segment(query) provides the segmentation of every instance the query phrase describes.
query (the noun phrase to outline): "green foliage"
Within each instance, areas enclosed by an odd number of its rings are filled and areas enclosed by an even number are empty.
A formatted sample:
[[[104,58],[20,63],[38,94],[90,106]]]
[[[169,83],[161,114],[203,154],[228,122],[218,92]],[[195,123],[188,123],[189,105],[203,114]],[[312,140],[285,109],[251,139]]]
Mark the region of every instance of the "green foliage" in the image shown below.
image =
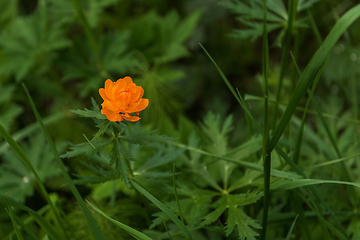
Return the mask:
[[[86,18],[88,19],[89,25],[93,28],[97,26],[104,11],[106,7],[108,7],[113,4],[119,0],[104,0],[106,1],[95,0],[85,1],[83,0],[79,2],[81,6],[84,10]],[[49,3],[50,12],[54,17],[58,19],[62,19],[65,21],[73,21],[76,17],[76,11],[70,1],[62,1],[50,0]]]
[[[222,2],[220,4],[239,16],[237,20],[248,28],[241,30],[234,30],[231,36],[236,38],[245,39],[250,39],[253,41],[262,36],[263,32],[263,23],[261,22],[263,18],[262,1],[260,0],[250,1],[250,5],[247,5],[238,0],[230,0],[232,1]],[[281,38],[285,35],[286,25],[287,25],[288,13],[284,4],[282,0],[267,0],[267,29],[269,33],[279,29],[281,30],[277,38],[277,45],[281,46]],[[320,0],[301,0],[297,2],[297,11],[300,12],[309,8]],[[301,19],[297,19],[293,24],[295,28],[303,28],[308,26],[305,22],[306,18]]]
[[[316,0],[287,1],[283,0],[245,0],[213,1],[119,1],[115,0],[27,1],[0,1],[0,131],[5,140],[0,144],[0,191],[10,196],[0,195],[0,238],[50,239],[87,239],[93,232],[96,239],[195,239],[199,240],[236,239],[300,239],[359,239],[359,135],[358,85],[359,73],[359,7],[352,1],[334,1],[330,4]],[[137,122],[110,122],[101,112],[99,90],[107,79],[115,80],[130,75],[135,83],[143,87],[150,106],[140,113],[141,120]],[[42,124],[41,116],[48,116],[49,132],[41,125],[53,153],[38,132],[39,126],[29,108],[29,102],[17,85],[20,81],[26,82],[35,102],[29,100],[37,118]],[[61,161],[51,139],[73,142]],[[269,87],[264,86],[265,98],[260,95],[261,75],[268,76]],[[267,31],[269,43],[283,48],[267,48]],[[268,175],[264,175],[264,157],[268,158],[266,163]],[[262,56],[260,43],[255,40],[263,35]],[[83,211],[75,205],[71,190]],[[267,7],[265,25],[263,6],[265,2]],[[216,68],[226,84],[222,86]],[[48,205],[43,206],[40,196],[45,198]],[[48,194],[42,183],[55,194]],[[37,186],[41,194],[33,194]],[[68,183],[59,174],[61,169]],[[55,155],[59,165],[52,163]],[[321,36],[328,36],[323,44]],[[283,79],[283,84],[278,84],[277,79]],[[199,41],[206,54],[199,48]],[[16,133],[11,137],[7,131]]]
[[[0,96],[0,124],[3,125],[5,129],[9,129],[13,122],[13,119],[17,118],[22,112],[22,108],[19,105],[12,102],[13,96],[15,92],[15,86],[13,85],[0,85],[0,90],[2,93]]]
[[[20,202],[25,202],[25,198],[33,195],[36,184],[36,180],[31,172],[25,164],[23,164],[15,152],[10,149],[3,154],[3,160],[2,167],[0,170],[0,190],[2,194],[8,193],[8,196]],[[61,172],[54,160],[52,153],[48,145],[46,144],[44,136],[40,133],[29,138],[29,142],[24,142],[20,145],[24,152],[28,157],[30,162],[34,167],[35,170],[42,181],[46,181],[54,176],[58,176]],[[65,144],[58,145],[59,151],[63,151],[65,148]]]
[[[49,63],[51,63],[57,56],[57,51],[69,46],[70,42],[64,36],[63,21],[49,22],[47,16],[46,9],[40,7],[33,15],[16,19],[9,28],[1,32],[0,39],[0,46],[3,50],[2,63],[0,67],[0,75],[5,75],[14,74],[18,82],[26,78],[29,78],[28,75],[41,75],[48,71],[50,67]]]

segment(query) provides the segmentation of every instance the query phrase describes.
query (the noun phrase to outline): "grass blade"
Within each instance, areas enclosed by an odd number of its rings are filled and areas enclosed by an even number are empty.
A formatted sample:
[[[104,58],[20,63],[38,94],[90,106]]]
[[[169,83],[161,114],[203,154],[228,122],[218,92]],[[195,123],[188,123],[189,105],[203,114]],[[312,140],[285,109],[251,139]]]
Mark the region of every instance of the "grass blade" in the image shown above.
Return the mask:
[[[156,198],[139,185],[133,180],[130,177],[130,182],[133,187],[148,199],[166,214],[182,231],[182,232],[186,235],[187,239],[191,240],[192,238],[191,234],[190,233],[183,223],[170,211],[167,207]]]
[[[51,138],[47,130],[44,125],[42,120],[30,95],[24,83],[23,82],[23,87],[28,97],[30,105],[33,111],[36,118],[39,123],[44,134],[54,154],[54,156],[58,163],[63,175],[67,182],[72,192],[80,206],[84,215],[88,225],[95,240],[105,240],[103,233],[99,225],[94,218],[81,196],[68,174],[66,169],[58,153],[54,143]]]
[[[297,215],[289,231],[285,240],[290,240],[291,238],[292,233],[296,222],[298,217]]]
[[[271,165],[271,149],[268,153],[267,148],[269,141],[269,123],[268,100],[268,81],[269,59],[268,41],[267,22],[267,17],[266,15],[267,11],[267,7],[266,0],[263,0],[263,45],[263,83],[264,105],[264,113],[263,134],[262,153],[263,157],[264,171],[264,198],[263,209],[262,230],[260,235],[260,239],[266,239],[267,224],[269,203],[270,201],[270,187]]]
[[[151,240],[151,238],[150,238],[144,234],[135,229],[132,228],[120,222],[113,219],[108,216],[102,211],[88,201],[86,202],[97,212],[108,220],[124,230],[132,236],[137,238],[138,239],[147,240]]]
[[[284,45],[282,49],[282,57],[280,71],[277,88],[276,91],[276,101],[273,118],[272,125],[274,129],[275,127],[278,109],[278,103],[280,99],[280,95],[282,88],[283,84],[283,80],[285,73],[288,57],[289,52],[292,33],[293,27],[293,21],[295,17],[296,13],[296,7],[294,3],[294,0],[289,0],[288,11],[288,19],[285,36],[285,40]]]
[[[7,204],[8,208],[6,209],[10,217],[14,230],[18,240],[24,240],[18,228],[15,218],[15,216],[12,210],[8,197],[7,198]]]
[[[36,212],[31,209],[28,207],[6,196],[2,195],[0,195],[0,203],[5,205],[8,204],[12,206],[13,207],[20,209],[29,213],[30,215],[39,225],[50,237],[56,240],[62,240],[65,238],[61,236],[61,232],[60,232],[51,225],[48,220],[47,220]]]
[[[7,131],[5,130],[1,124],[0,125],[0,133],[9,145],[19,157],[22,161],[29,169],[33,174],[39,186],[40,191],[41,193],[48,203],[53,212],[54,212],[55,218],[60,226],[63,226],[61,223],[61,219],[57,209],[56,209],[49,196],[44,186],[35,170],[32,165],[23,151],[20,147]],[[65,233],[66,235],[64,228],[62,227],[62,233],[59,233],[62,239],[65,239]]]
[[[346,30],[356,19],[360,17],[360,5],[357,5],[344,14],[340,19],[335,25],[324,42],[317,51],[314,55],[310,62],[307,66],[300,78],[298,83],[288,105],[279,122],[276,128],[268,146],[268,152],[272,150],[282,135],[288,123],[298,104],[309,88],[321,68],[325,63],[333,47],[337,41],[340,37]]]

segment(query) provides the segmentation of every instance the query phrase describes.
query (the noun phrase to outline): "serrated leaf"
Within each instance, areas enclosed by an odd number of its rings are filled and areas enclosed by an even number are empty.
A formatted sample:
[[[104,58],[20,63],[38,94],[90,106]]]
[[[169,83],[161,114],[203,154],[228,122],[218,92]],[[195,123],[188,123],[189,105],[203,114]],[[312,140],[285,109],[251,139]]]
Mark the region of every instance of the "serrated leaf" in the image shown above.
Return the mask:
[[[193,131],[189,137],[188,141],[188,145],[195,148],[199,148],[199,144],[200,138],[196,135],[197,134]],[[191,159],[192,164],[194,164],[194,166],[197,166],[200,159],[201,158],[201,154],[197,152],[191,151],[189,151],[190,157],[190,161]]]
[[[92,140],[93,141],[97,139],[105,133],[108,128],[110,124],[110,121],[104,121],[100,126],[100,128],[96,134],[94,136]]]
[[[215,203],[219,203],[216,205],[218,205],[216,209],[210,213],[205,216],[204,219],[204,220],[201,224],[201,226],[205,226],[210,224],[214,222],[224,213],[227,208],[226,200],[224,196],[223,196]]]
[[[85,176],[77,174],[73,174],[79,178],[80,179],[77,179],[73,180],[74,184],[94,184],[103,183],[109,181],[114,180],[118,178],[118,174],[116,172],[112,171],[106,170],[98,166],[95,166],[82,162],[82,164],[94,173],[98,174],[96,175],[98,176]]]
[[[104,12],[105,8],[117,2],[119,0],[88,0],[84,1],[79,1],[81,6],[84,10],[85,16],[89,24],[92,28],[96,27],[99,21],[101,15]],[[77,13],[76,12],[70,1],[62,1],[50,0],[49,8],[50,14],[56,17],[56,19],[63,19],[68,22],[72,21],[75,19]]]
[[[180,22],[178,27],[176,27],[175,31],[172,38],[174,39],[172,40],[178,43],[181,43],[187,39],[194,30],[201,16],[203,11],[200,8],[189,15],[184,19]]]
[[[154,58],[154,62],[158,64],[163,64],[169,62],[174,61],[178,59],[189,55],[189,53],[187,49],[183,46],[179,44],[175,43],[171,43],[168,48],[165,49],[161,56],[157,57]]]
[[[79,110],[81,109],[75,110],[69,110],[72,112],[81,116],[81,117],[85,117],[101,119],[107,119],[105,115],[100,112],[92,111],[94,110],[89,110],[85,108],[84,110]]]
[[[261,226],[253,219],[248,216],[239,208],[232,206],[230,206],[229,211],[229,215],[227,221],[226,228],[225,232],[227,236],[233,232],[235,226],[238,226],[237,227],[239,234],[239,239],[244,240],[256,240],[256,236],[260,235],[252,229],[254,228],[259,229],[261,229]]]
[[[122,145],[119,139],[115,139],[114,143],[111,156],[111,160],[109,164],[111,167],[114,163],[115,165],[115,169],[128,188],[130,188],[130,183],[129,176],[132,176],[126,163],[124,157],[122,150]]]
[[[224,1],[219,4],[227,8],[240,16],[236,19],[246,25],[249,28],[238,30],[234,30],[231,36],[237,38],[246,39],[250,39],[253,41],[262,36],[263,32],[263,17],[262,0],[256,0],[250,1],[249,5],[244,4],[238,0],[233,0],[229,1]],[[281,28],[278,39],[282,36],[284,36],[285,27],[289,18],[288,13],[286,9],[282,0],[267,0],[267,11],[266,15],[268,33]],[[304,4],[303,0],[298,2],[298,11],[301,11],[309,7],[317,1],[311,1]],[[304,20],[300,18],[295,20],[293,26],[297,28],[308,26],[305,24],[303,24]]]
[[[121,140],[118,140],[119,144],[118,142],[118,146],[123,157],[124,158],[130,161],[136,161],[136,160],[125,146]]]
[[[231,125],[232,123],[232,117],[231,115],[227,117],[222,126],[221,127],[220,117],[219,115],[215,115],[211,112],[210,112],[205,116],[204,121],[204,125],[201,126],[204,133],[206,134],[210,141],[210,143],[208,146],[209,151],[220,156],[222,156],[226,154],[227,150],[227,135],[232,129]]]
[[[233,231],[235,226],[237,226],[239,231],[239,237],[241,240],[250,239],[256,239],[253,237],[258,235],[252,228],[261,228],[261,226],[254,220],[247,216],[239,207],[251,204],[257,201],[263,196],[263,192],[251,192],[253,193],[230,195],[222,196],[219,200],[212,204],[212,208],[216,209],[204,217],[204,220],[201,224],[201,226],[205,226],[210,224],[216,221],[228,208],[228,216],[226,228],[226,232],[227,236]]]
[[[0,75],[5,74],[14,74],[17,81],[24,79],[30,72],[40,74],[45,73],[50,67],[50,65],[56,57],[57,51],[69,46],[70,42],[64,38],[63,21],[58,21],[50,22],[42,11],[44,9],[37,9],[34,14],[26,17],[18,17],[9,28],[2,32],[0,36],[0,46],[2,47],[6,61],[0,65]]]
[[[61,155],[61,158],[68,158],[83,154],[85,154],[92,155],[101,150],[105,147],[109,145],[115,139],[113,139],[109,138],[111,139],[96,140],[91,142],[91,144],[87,142],[82,143],[74,145],[70,147],[71,151],[67,151],[66,153]],[[95,150],[94,148],[95,146]]]
[[[176,150],[172,149],[167,153],[164,153],[165,147],[165,145],[163,145],[153,157],[148,159],[141,167],[137,169],[138,174],[139,173],[147,171],[149,169],[151,169],[162,165],[167,164],[173,161],[179,156],[187,149],[185,148],[181,148]]]
[[[119,138],[122,140],[128,141],[128,142],[136,144],[145,144],[151,142],[163,142],[175,140],[177,138],[168,137],[164,135],[158,136],[160,135],[149,135],[155,132],[156,130],[153,131],[140,133],[134,134],[127,136],[120,136]]]

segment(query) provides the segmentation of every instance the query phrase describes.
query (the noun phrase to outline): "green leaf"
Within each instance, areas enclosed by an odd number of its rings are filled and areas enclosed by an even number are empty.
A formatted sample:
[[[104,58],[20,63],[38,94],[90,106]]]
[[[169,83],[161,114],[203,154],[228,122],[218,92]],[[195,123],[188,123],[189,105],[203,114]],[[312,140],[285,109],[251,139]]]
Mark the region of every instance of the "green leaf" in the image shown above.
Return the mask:
[[[27,95],[29,100],[30,105],[33,111],[36,118],[39,123],[46,138],[54,155],[54,156],[57,161],[62,173],[66,180],[72,192],[80,206],[91,232],[95,240],[101,240],[105,239],[102,231],[99,225],[94,218],[81,196],[68,174],[64,164],[61,159],[56,149],[55,145],[50,136],[40,116],[30,95],[25,85],[26,84],[22,84]],[[52,201],[48,200],[50,205],[52,205]]]
[[[4,126],[5,129],[9,129],[15,118],[21,114],[22,110],[22,108],[16,104],[12,103],[12,99],[14,95],[15,87],[15,85],[9,85],[1,84],[0,87],[0,92],[3,92],[0,96],[0,124]]]
[[[1,1],[0,4],[0,29],[5,29],[18,15],[18,11],[17,7],[18,5],[18,1],[16,0],[12,1]]]
[[[203,131],[207,136],[210,140],[211,144],[208,147],[210,152],[211,152],[217,155],[221,156],[225,155],[227,151],[228,138],[227,134],[232,130],[231,124],[232,126],[232,117],[231,115],[227,117],[223,124],[223,126],[221,126],[220,117],[219,115],[215,115],[211,112],[209,112],[206,116],[204,120],[204,125],[201,126]]]
[[[197,188],[190,188],[185,186],[181,186],[178,190],[179,195],[185,196],[187,198],[180,199],[180,204],[182,213],[186,216],[186,221],[189,225],[194,227],[199,225],[202,220],[203,216],[209,212],[211,202],[214,197],[219,195],[218,191],[213,191],[205,190]],[[154,228],[156,226],[161,225],[165,222],[169,221],[171,219],[163,212],[159,212],[152,215],[158,217],[154,219],[150,228]],[[175,215],[179,216],[179,212],[176,200],[175,201],[165,203],[168,208],[175,213]]]
[[[100,119],[107,119],[105,115],[100,112],[95,111],[91,110],[89,110],[85,108],[85,110],[70,110],[70,111],[83,117],[86,117]]]
[[[80,179],[73,180],[74,184],[79,184],[77,185],[86,184],[96,184],[114,180],[118,178],[118,174],[116,172],[112,171],[106,170],[98,166],[94,166],[83,162],[81,163],[90,170],[98,175],[99,176],[85,176],[77,174],[74,174],[75,176],[79,178]]]
[[[28,212],[31,216],[47,234],[56,240],[63,240],[65,239],[61,233],[60,234],[59,229],[55,229],[50,223],[49,221],[28,207],[6,196],[0,194],[0,203],[1,203],[5,205],[9,203],[11,206],[22,210]]]
[[[313,5],[318,2],[320,2],[320,0],[300,0],[298,1],[298,5],[297,9],[299,13],[301,11],[309,8],[313,6],[311,5]]]
[[[128,142],[136,144],[145,144],[151,142],[163,142],[175,140],[177,138],[168,137],[164,135],[158,136],[160,135],[149,135],[155,132],[156,130],[153,131],[140,133],[139,133],[126,136],[127,135],[121,135],[119,138],[122,140],[128,141]]]
[[[298,215],[297,215],[293,222],[293,223],[290,229],[289,230],[289,231],[285,240],[290,240],[291,238],[291,236],[293,232],[295,226],[296,220],[297,222]]]
[[[86,1],[79,1],[81,6],[84,10],[85,15],[88,21],[91,28],[95,28],[100,20],[102,15],[107,7],[117,2],[119,0],[88,0]],[[67,22],[74,21],[77,14],[75,10],[70,1],[63,1],[49,0],[49,10],[50,14],[54,16],[56,20],[57,19],[61,19]]]
[[[181,148],[176,150],[174,149],[170,149],[169,152],[165,153],[164,154],[165,146],[166,145],[162,145],[162,146],[153,157],[149,158],[141,167],[136,170],[139,173],[147,171],[147,170],[173,162],[178,157],[186,150],[185,148]]]
[[[212,208],[216,209],[204,217],[204,220],[201,224],[201,226],[205,226],[210,224],[218,219],[225,211],[225,210],[229,209],[228,213],[229,213],[226,226],[226,231],[227,236],[233,231],[235,226],[237,226],[239,233],[239,238],[243,240],[248,239],[254,239],[258,235],[252,228],[260,229],[261,227],[256,221],[245,214],[239,207],[251,204],[256,202],[263,196],[263,192],[252,192],[252,193],[232,195],[224,195],[218,200],[212,204]]]
[[[164,212],[180,229],[186,236],[189,240],[193,239],[192,238],[192,237],[188,230],[185,226],[169,209],[162,203],[134,181],[131,179],[130,178],[130,182],[133,187],[148,199]]]
[[[187,49],[183,46],[179,44],[175,43],[171,43],[164,51],[161,56],[157,57],[154,58],[154,62],[158,64],[163,64],[165,63],[174,61],[178,59],[189,55],[189,53]]]
[[[279,122],[276,128],[268,145],[267,152],[269,152],[273,149],[283,133],[293,114],[297,106],[302,98],[305,94],[316,77],[316,76],[320,70],[324,65],[333,47],[337,41],[340,37],[346,30],[356,19],[360,17],[360,5],[354,7],[344,14],[335,25],[331,31],[328,36],[318,50],[314,55],[310,62],[307,66],[300,78],[288,105]]]
[[[189,15],[178,24],[172,37],[173,41],[177,43],[181,43],[187,39],[192,34],[195,29],[198,22],[203,12],[200,8]]]
[[[23,240],[23,238],[19,230],[15,219],[15,215],[12,210],[11,207],[8,197],[7,200],[7,204],[8,208],[6,209],[9,215],[14,229],[17,236],[18,240]]]
[[[70,149],[73,151],[69,151],[64,154],[61,155],[62,158],[70,158],[79,155],[84,154],[89,155],[93,155],[101,150],[106,147],[114,141],[114,139],[110,138],[108,139],[96,140],[91,142],[91,144],[87,142],[82,143],[71,146]],[[95,150],[94,148],[95,146]]]
[[[18,201],[23,202],[25,201],[25,197],[30,196],[33,194],[36,181],[30,169],[26,165],[21,163],[21,161],[14,151],[10,150],[4,152],[2,168],[0,170],[0,191],[3,195],[8,191],[9,196]],[[20,144],[21,147],[28,158],[30,163],[34,168],[42,182],[44,182],[50,178],[61,174],[61,170],[58,168],[53,156],[50,148],[46,144],[44,136],[40,133],[30,137],[29,142]],[[58,145],[59,150],[64,150],[65,145]]]
[[[96,207],[88,201],[86,202],[98,213],[104,217],[108,220],[124,230],[132,236],[137,239],[146,240],[151,240],[151,238],[150,238],[144,234],[120,222],[113,219],[108,216],[102,211]]]
[[[272,183],[271,189],[274,190],[287,190],[301,187],[314,185],[327,183],[328,184],[339,184],[360,187],[360,183],[349,182],[343,181],[330,180],[312,179],[296,179],[298,180],[294,180],[290,181],[286,180],[279,181],[273,184]]]
[[[52,63],[56,57],[57,51],[69,46],[70,42],[64,38],[63,21],[49,22],[43,9],[37,9],[34,14],[26,17],[20,17],[15,20],[11,26],[0,34],[0,47],[2,47],[6,61],[0,65],[0,75],[7,74],[14,74],[18,82],[23,79],[30,73],[42,74],[48,71]]]
[[[127,154],[124,150],[124,146],[123,145],[118,138],[114,142],[111,156],[111,160],[109,164],[111,167],[114,163],[115,164],[115,168],[118,174],[124,182],[129,189],[130,187],[130,181],[129,176],[133,176],[132,175],[127,164],[126,165],[125,159]]]
[[[109,126],[111,122],[109,121],[105,121],[99,126],[100,128],[96,134],[94,136],[92,140],[92,141],[97,139],[105,133]]]
[[[225,232],[227,236],[233,232],[235,226],[238,226],[237,227],[239,234],[239,239],[244,240],[256,240],[256,236],[260,235],[252,229],[254,228],[259,230],[261,227],[257,222],[257,221],[253,219],[248,216],[239,208],[233,206],[233,205],[229,207],[229,215],[227,219],[226,229]]]

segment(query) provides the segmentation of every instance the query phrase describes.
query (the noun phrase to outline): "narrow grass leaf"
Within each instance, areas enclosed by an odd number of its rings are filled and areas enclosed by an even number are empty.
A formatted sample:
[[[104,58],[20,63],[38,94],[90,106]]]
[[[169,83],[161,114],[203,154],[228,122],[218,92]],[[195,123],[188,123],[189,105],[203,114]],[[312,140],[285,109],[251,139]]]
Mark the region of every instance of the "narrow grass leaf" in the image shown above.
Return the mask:
[[[5,205],[8,204],[12,206],[13,207],[20,209],[29,213],[31,217],[35,220],[44,231],[55,240],[64,240],[64,238],[62,234],[56,229],[51,225],[49,221],[28,207],[6,196],[2,195],[0,195],[0,203]]]
[[[165,205],[152,195],[134,181],[135,180],[130,179],[130,182],[133,187],[148,199],[166,214],[182,231],[185,235],[186,235],[187,239],[191,240],[192,238],[191,234],[190,233],[184,224],[168,209]]]
[[[297,221],[298,216],[295,217],[297,218],[295,218],[293,223],[289,231],[285,240],[290,240],[291,238],[292,233],[294,229],[296,221]]]
[[[315,78],[321,68],[325,63],[333,47],[337,41],[340,37],[346,30],[356,19],[360,17],[360,5],[357,5],[344,14],[335,25],[324,42],[320,47],[313,57],[301,76],[293,94],[288,105],[279,122],[276,128],[268,146],[268,152],[272,150],[282,135],[286,127],[289,122],[291,117],[300,101],[305,94]]]
[[[8,197],[7,198],[7,204],[8,208],[6,209],[10,217],[15,233],[18,239],[19,240],[23,240],[23,238],[18,228],[15,218],[15,216],[12,210]]]
[[[310,179],[296,179],[298,180],[287,181],[283,181],[274,183],[272,187],[271,186],[272,190],[288,190],[296,188],[308,186],[312,185],[323,184],[337,184],[348,185],[358,187],[360,188],[360,183],[349,182],[343,181],[330,180]]]
[[[62,226],[60,217],[57,210],[51,200],[44,186],[35,170],[27,157],[23,151],[13,138],[10,135],[3,127],[0,123],[0,133],[9,145],[19,157],[22,161],[29,169],[33,174],[39,186],[41,192],[50,206],[54,214],[59,225]],[[62,233],[60,234],[62,238],[65,238],[65,231],[63,227],[62,228]]]
[[[95,240],[106,240],[99,225],[94,218],[81,196],[68,174],[66,169],[57,151],[56,147],[43,123],[41,118],[31,97],[24,83],[23,82],[23,87],[28,97],[30,105],[33,111],[36,118],[39,123],[44,134],[54,154],[55,159],[56,159],[63,174],[72,192],[79,204],[81,208],[86,220],[88,225]]]
[[[355,154],[357,155],[354,155],[346,157],[341,158],[326,162],[310,166],[306,167],[309,169],[317,168],[319,167],[323,167],[337,163],[347,160],[355,158],[360,156],[360,154]]]
[[[28,136],[37,130],[40,126],[37,121],[34,123],[30,124],[13,134],[12,133],[12,138],[16,141],[18,142],[24,138]],[[65,117],[65,114],[61,113],[57,113],[49,116],[45,118],[44,119],[43,121],[45,125],[55,122]],[[6,141],[0,143],[0,153],[7,149],[9,146]]]
[[[151,238],[150,238],[144,234],[135,229],[132,228],[120,222],[113,219],[108,216],[102,211],[88,201],[86,202],[98,213],[117,226],[121,228],[134,237],[138,238],[136,239],[147,240],[151,240]]]

